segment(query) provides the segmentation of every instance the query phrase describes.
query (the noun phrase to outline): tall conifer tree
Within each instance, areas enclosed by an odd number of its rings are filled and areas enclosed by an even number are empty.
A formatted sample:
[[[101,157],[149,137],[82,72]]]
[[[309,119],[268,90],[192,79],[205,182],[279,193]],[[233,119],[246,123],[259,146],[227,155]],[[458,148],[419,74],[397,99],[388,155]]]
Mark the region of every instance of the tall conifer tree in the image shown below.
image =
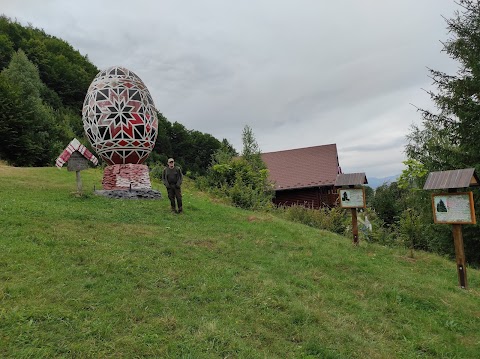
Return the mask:
[[[454,16],[446,21],[450,36],[444,43],[444,52],[459,64],[459,70],[454,74],[448,74],[433,69],[429,69],[430,75],[437,90],[428,92],[439,111],[421,110],[423,118],[423,129],[415,125],[408,137],[409,142],[406,148],[408,157],[420,161],[428,170],[444,170],[457,168],[476,167],[480,171],[480,21],[480,4],[475,0],[459,0],[460,10],[455,12]]]

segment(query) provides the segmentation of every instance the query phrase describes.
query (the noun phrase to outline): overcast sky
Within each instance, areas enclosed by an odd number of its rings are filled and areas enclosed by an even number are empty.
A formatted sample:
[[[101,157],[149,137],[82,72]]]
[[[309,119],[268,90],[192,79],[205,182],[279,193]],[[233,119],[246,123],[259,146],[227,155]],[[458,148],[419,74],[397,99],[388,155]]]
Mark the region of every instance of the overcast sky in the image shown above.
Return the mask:
[[[241,134],[245,124],[250,126],[262,151],[267,152],[336,143],[343,173],[365,172],[367,177],[382,177],[400,173],[403,168],[405,137],[413,123],[421,124],[421,117],[414,106],[432,108],[432,102],[423,89],[431,88],[427,67],[453,74],[457,66],[442,50],[441,42],[448,38],[444,16],[449,19],[459,7],[451,0],[344,0],[340,1],[312,0],[134,0],[0,0],[0,12],[24,25],[28,23],[68,42],[101,69],[116,65],[124,66],[138,74],[151,91],[156,107],[172,122],[177,121],[189,129],[210,133],[220,140],[225,138],[240,152],[242,147]]]

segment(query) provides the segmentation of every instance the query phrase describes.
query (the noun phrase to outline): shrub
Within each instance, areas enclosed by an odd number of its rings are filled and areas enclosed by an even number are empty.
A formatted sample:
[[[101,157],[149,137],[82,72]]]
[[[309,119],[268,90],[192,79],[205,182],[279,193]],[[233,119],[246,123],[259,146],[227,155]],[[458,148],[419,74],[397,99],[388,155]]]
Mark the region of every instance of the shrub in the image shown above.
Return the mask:
[[[344,234],[347,227],[348,218],[345,211],[340,208],[336,208],[328,209],[330,208],[312,209],[297,205],[287,207],[279,207],[277,210],[280,215],[286,219],[307,225],[315,228],[322,229],[341,234]]]
[[[273,189],[272,185],[268,182],[268,170],[264,168],[258,170],[244,158],[236,158],[224,163],[214,163],[208,170],[206,176],[197,179],[197,185],[200,189],[205,190],[217,196],[228,198],[233,205],[246,209],[267,209],[272,207]]]
[[[151,167],[150,171],[150,175],[154,178],[158,180],[162,181],[162,177],[163,169],[166,167],[158,163],[156,163]]]

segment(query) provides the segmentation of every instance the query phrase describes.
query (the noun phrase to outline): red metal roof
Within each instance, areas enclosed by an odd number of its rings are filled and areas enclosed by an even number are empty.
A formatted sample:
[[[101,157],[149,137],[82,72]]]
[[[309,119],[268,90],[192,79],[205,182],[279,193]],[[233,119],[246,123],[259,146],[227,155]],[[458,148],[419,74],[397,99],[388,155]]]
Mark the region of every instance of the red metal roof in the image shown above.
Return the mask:
[[[275,190],[281,190],[325,186],[333,186],[339,171],[339,165],[336,144],[325,145],[266,153],[261,155],[269,171],[269,178],[275,185]]]

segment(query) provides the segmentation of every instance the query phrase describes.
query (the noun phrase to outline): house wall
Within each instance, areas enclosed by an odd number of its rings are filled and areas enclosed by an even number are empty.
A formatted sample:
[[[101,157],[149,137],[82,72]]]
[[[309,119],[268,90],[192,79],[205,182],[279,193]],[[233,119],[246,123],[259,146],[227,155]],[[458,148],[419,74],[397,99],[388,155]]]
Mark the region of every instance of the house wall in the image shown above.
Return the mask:
[[[297,189],[277,191],[273,200],[274,204],[279,205],[291,206],[292,205],[300,205],[311,208],[330,207],[334,207],[338,205],[338,195],[335,188],[332,186],[326,186],[324,187],[316,187]]]

